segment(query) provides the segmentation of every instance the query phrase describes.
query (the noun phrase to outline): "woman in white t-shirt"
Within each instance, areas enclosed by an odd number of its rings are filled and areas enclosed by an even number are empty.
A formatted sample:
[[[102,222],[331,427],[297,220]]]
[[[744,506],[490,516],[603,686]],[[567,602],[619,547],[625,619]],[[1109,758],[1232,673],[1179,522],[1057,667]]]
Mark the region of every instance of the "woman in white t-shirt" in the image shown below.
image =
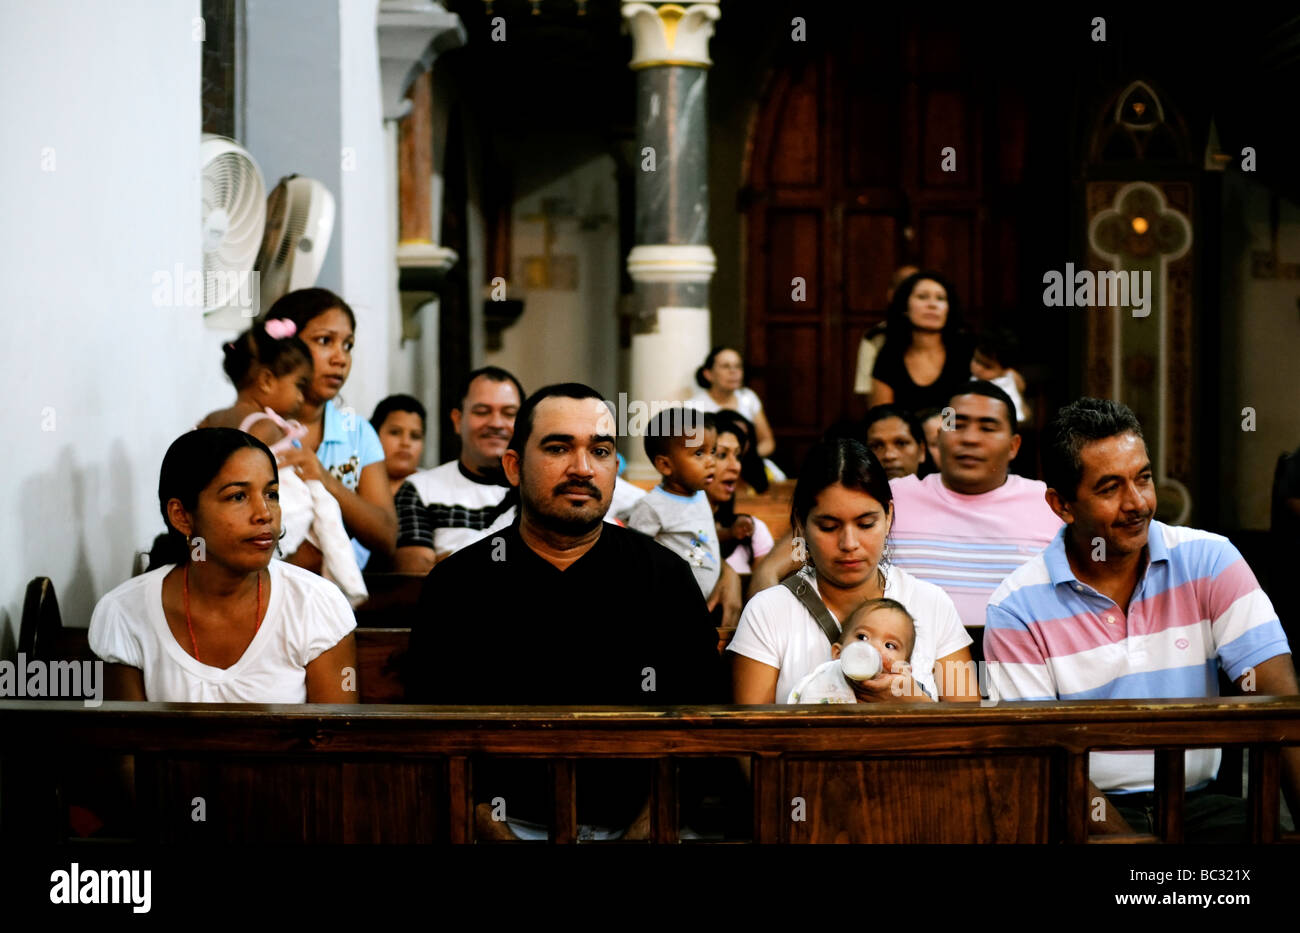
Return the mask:
[[[106,680],[111,698],[170,702],[357,703],[355,676],[345,676],[345,669],[356,670],[355,619],[346,599],[336,585],[306,570],[272,559],[281,531],[277,468],[271,451],[252,435],[229,428],[196,429],[175,440],[165,455],[160,473],[159,502],[169,534],[154,552],[169,562],[118,587],[98,601],[88,633],[91,649],[107,663]]]
[[[697,391],[686,404],[712,414],[725,409],[737,411],[755,426],[756,448],[759,457],[768,458],[775,448],[774,436],[765,415],[761,401],[753,391],[743,386],[744,377],[743,360],[738,351],[724,347],[714,347],[696,373]]]
[[[797,547],[802,541],[810,566],[801,572],[838,624],[866,599],[889,597],[905,605],[915,620],[916,639],[909,671],[887,672],[854,687],[859,702],[930,701],[926,695],[944,700],[979,701],[977,677],[966,677],[970,642],[950,598],[940,588],[915,578],[900,568],[880,566],[893,516],[891,489],[882,466],[858,439],[838,438],[821,443],[808,454],[792,499],[792,519]],[[782,704],[801,679],[831,658],[831,642],[812,614],[788,587],[780,585],[760,591],[745,607],[736,634],[728,646],[733,658],[733,691],[736,704]]]

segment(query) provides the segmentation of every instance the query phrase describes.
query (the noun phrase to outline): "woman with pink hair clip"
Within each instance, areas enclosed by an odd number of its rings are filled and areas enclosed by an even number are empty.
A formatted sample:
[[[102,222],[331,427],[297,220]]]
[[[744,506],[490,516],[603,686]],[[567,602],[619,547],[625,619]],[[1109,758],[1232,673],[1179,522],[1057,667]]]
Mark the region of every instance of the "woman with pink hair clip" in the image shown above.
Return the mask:
[[[292,418],[298,413],[313,375],[312,356],[306,345],[298,337],[295,322],[282,318],[259,322],[224,346],[224,370],[238,390],[237,399],[232,407],[210,413],[197,427],[232,427],[253,435],[267,445],[276,456],[299,446],[308,429]],[[322,553],[321,574],[337,584],[354,607],[367,599],[368,593],[347,534],[338,503],[318,480],[304,480],[295,470],[285,469],[280,472],[280,497],[284,535],[278,550],[288,560],[306,542]]]

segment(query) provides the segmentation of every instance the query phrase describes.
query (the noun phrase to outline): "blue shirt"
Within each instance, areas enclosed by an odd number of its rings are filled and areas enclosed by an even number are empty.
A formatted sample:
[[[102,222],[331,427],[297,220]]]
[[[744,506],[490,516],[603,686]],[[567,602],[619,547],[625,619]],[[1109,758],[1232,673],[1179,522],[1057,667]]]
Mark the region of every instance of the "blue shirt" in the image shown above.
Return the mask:
[[[340,409],[332,399],[324,408],[322,438],[316,453],[321,464],[347,488],[356,492],[362,469],[370,464],[384,460],[384,453],[376,431],[370,423],[351,409]],[[365,568],[370,552],[353,537],[352,544],[360,567]]]

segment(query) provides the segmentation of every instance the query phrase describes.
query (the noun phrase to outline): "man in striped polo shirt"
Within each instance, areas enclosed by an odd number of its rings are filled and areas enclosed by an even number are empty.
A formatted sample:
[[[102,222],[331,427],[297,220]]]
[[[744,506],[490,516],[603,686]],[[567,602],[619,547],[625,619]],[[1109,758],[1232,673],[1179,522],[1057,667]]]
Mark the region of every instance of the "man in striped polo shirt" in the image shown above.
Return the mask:
[[[1045,502],[1046,484],[1009,473],[1009,465],[1019,451],[1021,439],[1017,429],[1014,403],[1002,388],[985,381],[971,381],[950,398],[939,440],[940,472],[921,479],[913,475],[891,480],[895,515],[891,532],[892,562],[917,577],[940,587],[952,598],[962,622],[976,639],[972,649],[976,661],[989,598],[1005,577],[1046,548],[1062,524]]]
[[[1044,451],[1048,503],[1065,525],[1044,552],[1008,576],[989,601],[984,638],[990,693],[994,699],[1017,700],[1218,697],[1220,668],[1241,691],[1280,696],[1300,692],[1287,641],[1273,608],[1237,549],[1223,536],[1154,521],[1156,494],[1151,464],[1138,420],[1126,405],[1086,397],[1062,408],[1046,432]],[[1153,755],[1147,751],[1091,755],[1089,800],[1104,792],[1112,799],[1096,832],[1152,831]],[[1185,826],[1188,841],[1244,841],[1245,801],[1204,792],[1218,771],[1219,750],[1187,751]],[[1300,800],[1300,749],[1284,749],[1284,790],[1294,813]]]

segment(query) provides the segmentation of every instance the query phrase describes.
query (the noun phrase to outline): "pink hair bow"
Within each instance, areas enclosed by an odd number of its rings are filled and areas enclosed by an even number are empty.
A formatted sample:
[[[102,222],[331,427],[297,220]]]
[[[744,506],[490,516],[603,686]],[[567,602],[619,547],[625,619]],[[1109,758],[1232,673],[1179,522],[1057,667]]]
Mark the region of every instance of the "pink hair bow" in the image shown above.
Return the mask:
[[[268,335],[277,340],[292,337],[296,334],[296,326],[292,320],[280,318],[267,321],[265,325],[265,330]]]

